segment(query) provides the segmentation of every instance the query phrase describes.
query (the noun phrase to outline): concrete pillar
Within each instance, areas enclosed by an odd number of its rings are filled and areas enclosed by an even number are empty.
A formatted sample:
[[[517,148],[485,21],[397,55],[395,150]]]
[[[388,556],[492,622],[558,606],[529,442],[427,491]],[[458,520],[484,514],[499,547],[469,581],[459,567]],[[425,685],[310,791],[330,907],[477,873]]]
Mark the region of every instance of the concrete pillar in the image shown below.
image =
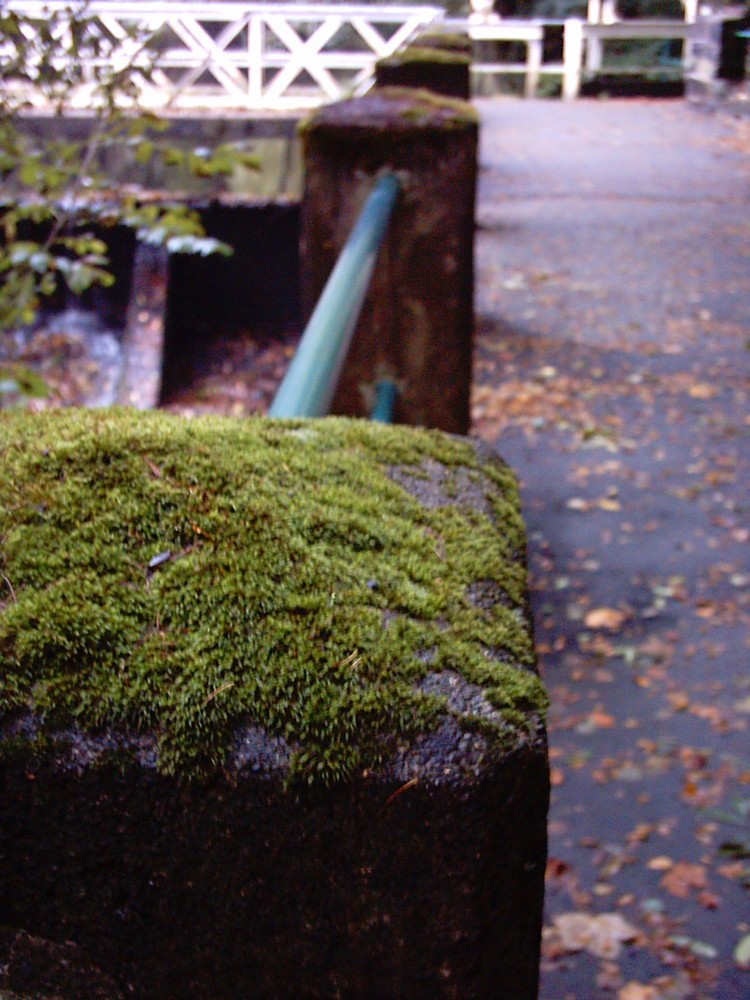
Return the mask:
[[[473,328],[473,244],[478,131],[478,117],[469,104],[407,89],[383,87],[363,97],[326,106],[309,119],[302,131],[306,173],[302,220],[302,296],[308,316],[316,302],[377,176],[385,171],[395,172],[403,188],[382,249],[355,337],[333,403],[333,413],[360,416],[368,415],[376,384],[383,376],[395,379],[400,389],[395,418],[398,422],[464,433],[468,430]]]
[[[435,94],[466,100],[470,98],[470,72],[471,58],[467,53],[429,45],[423,46],[418,43],[378,62],[376,66],[376,83],[379,87],[394,86],[424,88]]]
[[[0,613],[10,705],[0,727],[3,849],[0,853],[0,994],[150,1000],[537,1000],[549,782],[543,717],[546,700],[536,669],[524,560],[525,536],[515,476],[488,447],[455,436],[358,420],[188,421],[162,413],[80,411],[8,414],[0,423],[0,525],[10,540],[2,569],[14,592],[0,591]],[[28,547],[71,554],[48,562],[44,575],[29,574]]]

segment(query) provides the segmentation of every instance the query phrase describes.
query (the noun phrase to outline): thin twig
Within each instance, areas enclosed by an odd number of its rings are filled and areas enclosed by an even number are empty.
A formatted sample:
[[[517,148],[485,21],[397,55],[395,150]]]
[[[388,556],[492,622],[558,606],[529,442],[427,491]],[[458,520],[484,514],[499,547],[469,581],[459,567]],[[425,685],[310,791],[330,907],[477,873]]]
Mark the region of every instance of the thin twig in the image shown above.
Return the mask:
[[[11,582],[8,577],[1,573],[0,576],[7,586],[10,592],[13,601],[17,604],[17,597]]]

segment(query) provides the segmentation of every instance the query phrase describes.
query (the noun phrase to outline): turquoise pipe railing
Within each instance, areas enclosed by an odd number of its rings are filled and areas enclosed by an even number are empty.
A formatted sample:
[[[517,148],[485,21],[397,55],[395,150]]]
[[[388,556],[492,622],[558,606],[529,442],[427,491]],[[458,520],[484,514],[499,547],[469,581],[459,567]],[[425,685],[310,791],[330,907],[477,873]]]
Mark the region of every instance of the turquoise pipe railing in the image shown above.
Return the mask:
[[[324,289],[304,332],[296,353],[269,410],[270,417],[313,417],[327,415],[342,368],[355,331],[361,308],[368,289],[376,258],[400,191],[399,181],[393,174],[380,177],[366,203]]]
[[[398,391],[396,383],[388,379],[384,379],[377,383],[375,390],[375,402],[370,414],[370,419],[376,422],[387,423],[392,423]]]

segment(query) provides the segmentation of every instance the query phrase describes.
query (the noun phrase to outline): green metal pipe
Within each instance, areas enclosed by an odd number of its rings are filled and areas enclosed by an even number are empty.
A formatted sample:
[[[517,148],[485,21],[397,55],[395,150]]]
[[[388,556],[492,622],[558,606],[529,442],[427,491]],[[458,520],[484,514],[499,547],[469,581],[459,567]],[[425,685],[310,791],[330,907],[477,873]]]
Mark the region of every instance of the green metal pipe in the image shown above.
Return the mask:
[[[269,417],[308,417],[323,416],[328,412],[345,358],[355,331],[362,304],[366,295],[376,258],[400,190],[400,185],[395,175],[381,176],[367,201],[335,266],[304,332],[297,351],[270,407]]]
[[[369,418],[375,422],[388,423],[392,423],[398,391],[396,384],[391,380],[384,379],[376,384],[375,391],[375,402]]]

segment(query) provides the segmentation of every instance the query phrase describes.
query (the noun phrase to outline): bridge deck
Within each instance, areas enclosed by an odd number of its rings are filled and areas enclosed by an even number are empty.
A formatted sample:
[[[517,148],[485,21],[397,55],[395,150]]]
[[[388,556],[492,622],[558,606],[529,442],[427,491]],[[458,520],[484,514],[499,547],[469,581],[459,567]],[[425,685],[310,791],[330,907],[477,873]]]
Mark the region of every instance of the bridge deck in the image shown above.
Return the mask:
[[[554,790],[550,822],[550,875],[546,905],[548,930],[541,999],[575,996],[603,1000],[614,993],[596,982],[602,963],[586,951],[557,960],[565,913],[582,914],[583,930],[596,931],[586,914],[616,912],[636,926],[644,936],[616,958],[608,973],[622,985],[667,977],[652,993],[691,995],[690,975],[708,974],[711,996],[741,997],[747,985],[732,959],[748,904],[739,880],[726,874],[718,845],[736,839],[738,830],[709,812],[747,798],[746,674],[748,625],[747,486],[750,476],[747,415],[750,368],[750,226],[748,216],[750,122],[704,113],[683,102],[626,101],[559,103],[480,101],[483,129],[479,208],[475,430],[496,445],[520,476],[529,533],[534,607],[541,664],[553,699],[550,723]],[[677,965],[661,964],[658,941],[671,932],[684,937],[660,952]],[[715,899],[696,888],[681,893],[679,878],[688,871]],[[705,943],[702,960],[689,955],[691,941]]]

